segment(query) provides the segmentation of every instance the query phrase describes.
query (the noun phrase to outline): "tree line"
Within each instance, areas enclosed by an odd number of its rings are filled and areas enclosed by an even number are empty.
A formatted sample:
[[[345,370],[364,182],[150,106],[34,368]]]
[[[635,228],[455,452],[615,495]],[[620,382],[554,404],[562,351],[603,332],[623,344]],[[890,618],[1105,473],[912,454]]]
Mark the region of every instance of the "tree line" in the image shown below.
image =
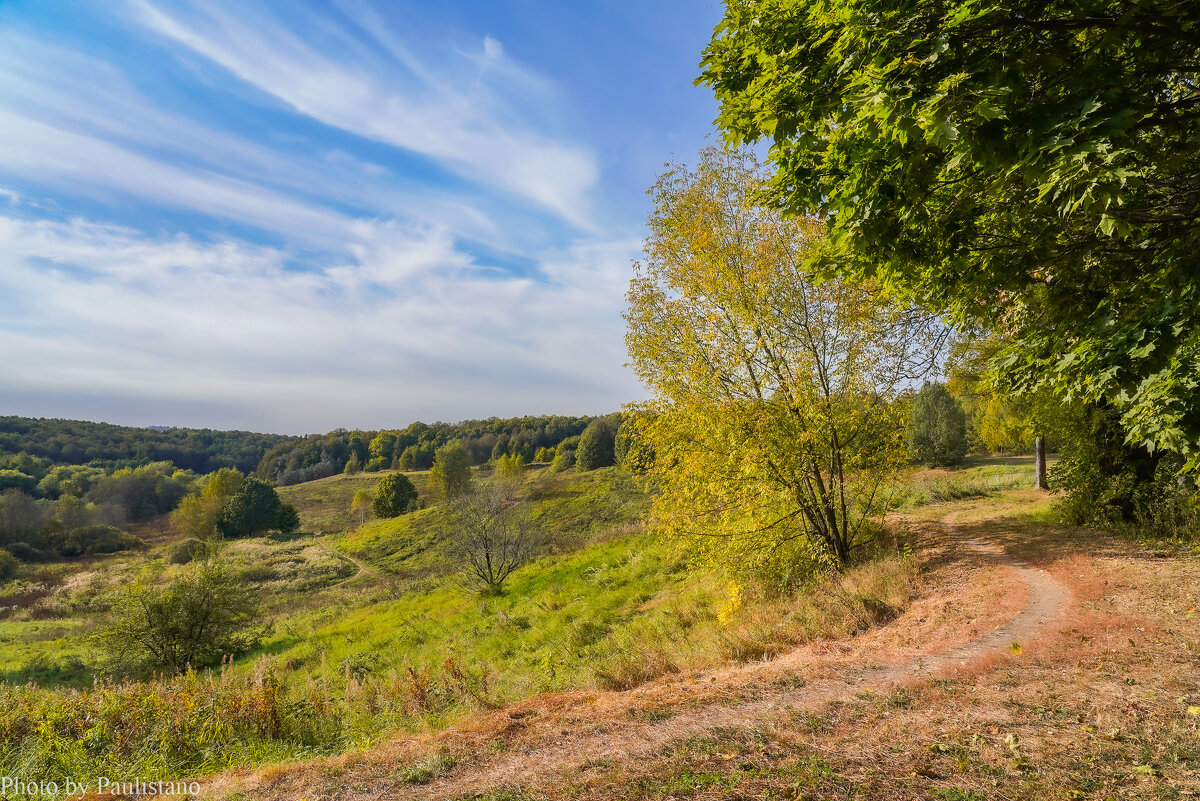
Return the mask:
[[[293,436],[237,431],[178,428],[142,428],[73,420],[0,416],[0,458],[24,453],[58,464],[78,465],[96,463],[112,467],[130,467],[168,461],[179,468],[207,474],[223,467],[232,467],[247,472],[255,470],[266,450],[278,444],[299,439]]]
[[[423,470],[433,466],[437,449],[452,441],[461,442],[472,465],[479,465],[510,455],[520,455],[528,464],[545,457],[547,449],[556,449],[563,441],[583,433],[592,417],[540,416],[502,419],[470,420],[452,424],[415,422],[400,430],[354,431],[339,429],[323,435],[313,435],[296,441],[279,443],[264,454],[255,471],[256,475],[282,486],[326,477],[344,472],[373,472],[386,469]]]

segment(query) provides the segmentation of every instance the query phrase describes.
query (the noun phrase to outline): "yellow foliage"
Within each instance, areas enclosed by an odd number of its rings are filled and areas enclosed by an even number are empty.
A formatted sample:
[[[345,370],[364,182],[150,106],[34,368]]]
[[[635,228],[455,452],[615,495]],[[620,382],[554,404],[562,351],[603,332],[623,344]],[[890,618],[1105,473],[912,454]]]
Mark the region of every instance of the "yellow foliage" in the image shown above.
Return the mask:
[[[636,265],[629,292],[627,344],[633,367],[654,393],[637,434],[654,458],[650,473],[660,490],[653,513],[660,530],[691,537],[701,557],[741,569],[765,571],[788,583],[817,567],[841,565],[872,533],[868,520],[885,511],[894,479],[905,464],[903,390],[942,330],[927,318],[888,301],[878,287],[817,279],[812,270],[826,252],[823,225],[810,218],[788,219],[758,202],[763,180],[760,168],[746,152],[708,149],[694,171],[678,165],[662,176],[654,188],[645,263]]]

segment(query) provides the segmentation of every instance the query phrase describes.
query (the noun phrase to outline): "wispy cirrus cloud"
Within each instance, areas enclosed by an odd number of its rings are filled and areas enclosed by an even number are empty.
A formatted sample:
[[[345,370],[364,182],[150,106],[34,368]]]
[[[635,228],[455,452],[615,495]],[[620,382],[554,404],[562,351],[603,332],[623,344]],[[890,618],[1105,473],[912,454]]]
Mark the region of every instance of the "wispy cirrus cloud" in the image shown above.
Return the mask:
[[[540,134],[527,119],[523,109],[491,84],[492,79],[504,86],[516,81],[526,92],[540,83],[507,59],[498,41],[486,37],[477,53],[453,53],[436,68],[417,57],[409,46],[403,45],[379,15],[361,8],[353,12],[362,31],[384,46],[381,50],[339,28],[331,28],[298,10],[289,11],[290,22],[254,7],[241,7],[234,13],[213,3],[197,2],[169,9],[146,0],[135,0],[136,17],[151,29],[212,60],[246,82],[320,122],[425,156],[472,181],[480,181],[549,209],[578,226],[591,227],[587,195],[597,180],[597,167],[590,151]],[[298,32],[300,27],[323,34],[324,47],[315,46]],[[463,74],[468,65],[475,74]]]

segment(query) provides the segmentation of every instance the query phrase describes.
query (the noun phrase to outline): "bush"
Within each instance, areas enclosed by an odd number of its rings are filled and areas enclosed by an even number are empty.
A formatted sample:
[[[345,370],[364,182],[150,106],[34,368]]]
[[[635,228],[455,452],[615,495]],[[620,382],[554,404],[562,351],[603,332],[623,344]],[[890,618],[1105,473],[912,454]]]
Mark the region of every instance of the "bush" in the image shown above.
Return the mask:
[[[372,505],[372,510],[377,518],[391,518],[407,512],[412,509],[416,502],[418,495],[416,488],[408,477],[399,473],[394,473],[383,478],[379,483]]]
[[[392,461],[381,457],[375,457],[368,461],[362,469],[366,472],[378,472],[388,468],[391,462]]]
[[[0,549],[0,579],[7,579],[12,577],[15,573],[18,563],[17,559],[9,550]]]
[[[189,563],[205,552],[207,546],[204,541],[193,538],[188,538],[173,545],[165,560],[170,564],[180,565]]]
[[[552,471],[562,471],[574,466],[576,450],[580,437],[574,436],[564,440],[557,446],[551,466]]]
[[[255,624],[260,614],[257,596],[215,559],[192,564],[166,586],[138,583],[128,587],[113,606],[114,620],[98,634],[99,645],[109,658],[109,670],[125,673],[146,673],[157,669],[177,673],[192,667],[214,664],[224,655],[241,653],[257,645],[269,628]]]
[[[139,538],[113,526],[93,525],[74,529],[63,535],[56,536],[50,546],[60,555],[66,557],[111,553],[128,550],[140,550],[146,547],[145,542]]]
[[[1065,490],[1066,496],[1058,509],[1066,522],[1077,525],[1090,524],[1107,525],[1139,536],[1166,537],[1189,540],[1200,534],[1200,497],[1195,493],[1194,476],[1183,473],[1183,460],[1180,456],[1162,451],[1151,453],[1143,447],[1128,444],[1117,411],[1101,404],[1082,409],[1058,422],[1057,429],[1062,438],[1060,460],[1049,471],[1048,480],[1052,488]]]
[[[233,537],[246,536],[278,527],[281,502],[274,488],[264,481],[255,477],[247,477],[233,496],[225,503],[217,520],[217,529],[225,537]]]
[[[910,417],[908,435],[908,445],[910,454],[914,460],[931,467],[959,464],[967,452],[966,423],[965,413],[960,405],[948,392],[942,383],[926,382],[913,401]]]
[[[643,434],[651,418],[647,412],[633,412],[624,415],[615,436],[614,445],[614,458],[617,465],[632,472],[640,474],[646,473],[652,468],[654,460],[654,450],[645,440]]]
[[[579,470],[585,471],[615,465],[615,443],[616,433],[620,423],[620,414],[599,418],[591,422],[581,435],[575,454],[575,461]]]
[[[5,546],[8,552],[24,563],[36,563],[45,562],[50,560],[50,554],[27,543],[18,541],[9,543]]]
[[[281,503],[276,514],[275,528],[282,534],[286,535],[295,533],[299,529],[300,523],[300,518],[297,510],[293,505]]]
[[[454,498],[470,493],[471,481],[470,467],[471,463],[469,453],[460,441],[454,441],[437,449],[433,465],[430,472],[430,482],[441,489],[446,498]]]

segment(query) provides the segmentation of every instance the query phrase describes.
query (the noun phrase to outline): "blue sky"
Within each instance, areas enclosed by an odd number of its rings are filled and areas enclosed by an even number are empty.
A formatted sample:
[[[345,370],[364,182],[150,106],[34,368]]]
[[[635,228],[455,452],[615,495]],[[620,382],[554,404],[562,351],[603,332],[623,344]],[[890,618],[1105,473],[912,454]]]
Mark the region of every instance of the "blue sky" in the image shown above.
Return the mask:
[[[0,413],[296,433],[527,413],[599,413],[643,395],[625,364],[621,310],[632,261],[638,258],[648,202],[645,191],[668,158],[690,159],[709,136],[716,108],[708,89],[693,86],[701,50],[722,13],[718,2],[564,2],[560,0],[427,3],[341,0],[329,3],[185,2],[29,2],[0,3]]]

